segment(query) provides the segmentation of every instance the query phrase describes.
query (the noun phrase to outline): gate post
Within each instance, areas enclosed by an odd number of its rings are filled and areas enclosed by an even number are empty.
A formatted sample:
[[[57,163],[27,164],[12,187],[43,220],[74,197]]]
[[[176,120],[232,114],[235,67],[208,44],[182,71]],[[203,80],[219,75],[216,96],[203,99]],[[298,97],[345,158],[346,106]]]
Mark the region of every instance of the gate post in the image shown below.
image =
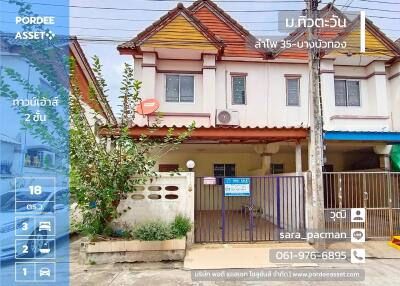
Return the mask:
[[[222,232],[221,234],[222,238],[222,242],[225,242],[225,207],[224,203],[225,197],[225,184],[223,180],[222,196],[222,200],[221,201],[222,205],[221,209],[221,213],[222,219],[221,217]]]
[[[281,225],[280,208],[280,178],[281,177],[277,176],[276,186],[277,196],[277,224],[279,229],[281,229]]]
[[[253,210],[254,206],[253,201],[253,178],[250,178],[250,198],[249,213],[250,217],[249,236],[250,242],[253,242],[253,226],[254,222],[253,217]]]
[[[363,197],[363,206],[365,210],[364,228],[365,230],[365,239],[368,239],[368,209],[367,211],[368,203],[369,194],[368,196],[367,186],[366,175],[367,174],[363,173],[363,187],[362,191]]]
[[[389,227],[390,237],[393,237],[394,233],[393,226],[393,216],[392,193],[392,183],[391,174],[390,170],[387,174],[388,193],[388,197],[389,219]]]
[[[338,183],[339,188],[338,189],[339,208],[339,211],[342,211],[343,207],[343,196],[342,179],[342,174],[339,174]],[[339,220],[339,231],[342,232],[343,226],[342,220]],[[336,206],[336,201],[335,204]],[[334,174],[333,176],[335,176]]]

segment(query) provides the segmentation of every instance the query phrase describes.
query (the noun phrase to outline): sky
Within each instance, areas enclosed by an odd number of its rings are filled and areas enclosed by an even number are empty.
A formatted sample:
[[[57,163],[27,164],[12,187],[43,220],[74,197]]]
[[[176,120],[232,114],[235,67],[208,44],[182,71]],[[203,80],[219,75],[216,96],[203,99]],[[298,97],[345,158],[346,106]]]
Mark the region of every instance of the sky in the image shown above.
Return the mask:
[[[151,0],[70,0],[70,34],[77,36],[89,61],[93,55],[98,55],[103,65],[104,74],[109,86],[108,96],[110,104],[115,114],[119,113],[119,91],[124,62],[133,63],[133,57],[119,55],[116,48],[118,44],[131,39],[166,13],[181,1],[187,8],[193,1]],[[278,35],[277,31],[278,27],[276,22],[278,18],[278,12],[269,12],[273,10],[296,9],[300,10],[305,8],[305,2],[300,0],[221,0],[215,2],[255,36]],[[388,36],[393,39],[400,38],[400,0],[336,0],[335,5],[340,9],[347,12],[365,10],[368,17]],[[323,0],[319,7],[324,7],[329,0]]]

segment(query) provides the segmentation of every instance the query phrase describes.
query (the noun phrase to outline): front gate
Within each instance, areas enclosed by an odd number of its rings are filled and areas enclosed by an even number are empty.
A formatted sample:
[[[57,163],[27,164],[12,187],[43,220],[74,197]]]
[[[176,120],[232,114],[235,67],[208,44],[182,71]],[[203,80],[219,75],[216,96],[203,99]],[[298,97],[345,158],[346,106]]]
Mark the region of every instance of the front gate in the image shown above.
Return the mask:
[[[250,195],[237,197],[225,196],[224,177],[217,177],[214,184],[209,184],[209,178],[197,177],[195,185],[195,242],[202,243],[221,243],[266,241],[279,240],[280,231],[295,232],[302,232],[305,228],[305,204],[304,181],[302,176],[267,176],[265,177],[250,177]]]
[[[366,234],[366,238],[387,238],[396,235],[400,235],[400,173],[384,172],[326,172],[324,175],[325,207],[325,226],[328,231],[336,232],[337,231],[350,233],[350,228],[357,227],[365,228]],[[348,214],[345,219],[334,221],[329,218],[329,214],[332,210],[337,211],[345,210],[349,213],[351,208],[365,208],[366,212],[365,223],[352,223]]]

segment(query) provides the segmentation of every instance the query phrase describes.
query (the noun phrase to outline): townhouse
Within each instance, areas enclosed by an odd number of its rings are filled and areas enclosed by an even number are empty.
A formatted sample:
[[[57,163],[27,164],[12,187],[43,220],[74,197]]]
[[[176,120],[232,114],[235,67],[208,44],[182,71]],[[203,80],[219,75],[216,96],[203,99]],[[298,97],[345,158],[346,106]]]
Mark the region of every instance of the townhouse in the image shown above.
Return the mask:
[[[162,116],[162,126],[151,136],[163,136],[171,126],[178,133],[195,120],[196,128],[192,135],[179,149],[164,156],[158,161],[158,171],[166,172],[194,167],[196,177],[195,190],[196,242],[277,240],[281,229],[301,230],[305,228],[307,197],[304,187],[302,172],[308,169],[308,137],[310,117],[308,50],[297,48],[255,49],[254,45],[258,40],[212,1],[200,0],[186,8],[180,4],[131,40],[118,46],[119,53],[134,57],[135,77],[143,83],[141,94],[142,99],[156,99],[161,103],[158,111]],[[324,152],[325,170],[324,180],[325,208],[362,207],[370,208],[369,220],[377,225],[391,218],[384,233],[377,233],[371,227],[371,237],[393,234],[400,218],[398,177],[386,179],[385,174],[371,172],[390,169],[389,155],[390,145],[400,142],[400,119],[398,109],[400,98],[399,47],[367,19],[365,24],[366,52],[360,53],[360,18],[349,19],[331,4],[320,11],[320,18],[336,17],[348,22],[345,28],[319,29],[318,33],[321,40],[347,42],[346,47],[321,50],[320,82],[325,144]],[[250,195],[235,198],[224,196],[223,177],[250,178]],[[156,122],[157,113],[138,117],[129,132],[134,138],[146,133],[148,123]],[[284,40],[293,42],[304,41],[307,37],[305,28],[298,28]],[[387,189],[395,183],[395,192],[381,193],[381,189],[372,187],[372,182]],[[385,197],[374,204],[368,202],[368,191],[372,197]],[[383,209],[381,213],[373,212],[375,208]],[[352,171],[350,176],[340,172]]]

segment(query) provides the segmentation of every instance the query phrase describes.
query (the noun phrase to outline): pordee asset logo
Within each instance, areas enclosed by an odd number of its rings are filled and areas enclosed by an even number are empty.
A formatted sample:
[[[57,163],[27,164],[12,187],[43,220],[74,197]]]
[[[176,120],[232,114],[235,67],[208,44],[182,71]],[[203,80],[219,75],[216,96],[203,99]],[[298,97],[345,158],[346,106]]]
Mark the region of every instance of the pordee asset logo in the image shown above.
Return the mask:
[[[47,38],[47,39],[51,40],[55,37],[55,33],[48,29],[49,30],[43,31],[20,31],[15,34],[15,39],[24,40],[42,40]],[[18,16],[14,19],[16,24],[31,25],[54,25],[55,23],[55,17],[51,16],[47,16],[25,17]]]

